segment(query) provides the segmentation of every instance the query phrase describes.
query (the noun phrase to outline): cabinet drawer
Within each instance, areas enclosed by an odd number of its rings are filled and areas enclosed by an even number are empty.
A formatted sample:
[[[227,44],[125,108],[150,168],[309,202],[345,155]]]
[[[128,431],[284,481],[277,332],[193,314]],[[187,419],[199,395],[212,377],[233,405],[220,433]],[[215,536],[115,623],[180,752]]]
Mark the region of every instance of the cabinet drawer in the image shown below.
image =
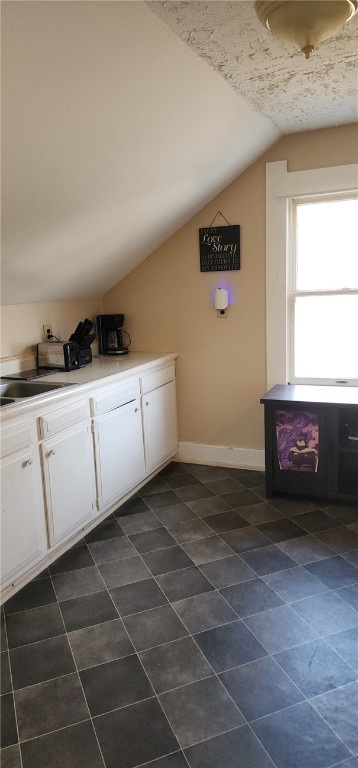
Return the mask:
[[[144,394],[149,392],[175,379],[175,367],[176,366],[172,365],[165,368],[142,377],[141,380],[141,393]]]
[[[139,395],[139,384],[138,380],[134,380],[119,386],[117,385],[91,398],[91,405],[92,415],[99,415],[110,411],[136,399]]]
[[[48,437],[66,429],[84,420],[89,418],[89,405],[87,401],[81,401],[81,402],[59,409],[39,418],[40,434],[43,438]]]
[[[33,440],[31,425],[27,424],[23,424],[2,431],[1,438],[1,457],[9,456],[16,451],[24,449],[32,444]]]

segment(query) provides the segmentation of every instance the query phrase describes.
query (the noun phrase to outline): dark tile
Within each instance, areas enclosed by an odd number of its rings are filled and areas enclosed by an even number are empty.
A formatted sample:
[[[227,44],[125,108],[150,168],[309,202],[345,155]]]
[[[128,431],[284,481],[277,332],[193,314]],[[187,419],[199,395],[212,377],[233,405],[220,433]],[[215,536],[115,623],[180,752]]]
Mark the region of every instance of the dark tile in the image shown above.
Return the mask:
[[[358,504],[351,505],[347,504],[334,504],[333,506],[328,508],[327,511],[336,519],[340,522],[344,524],[350,524],[358,522]]]
[[[358,757],[353,757],[350,759],[346,760],[343,762],[336,765],[336,768],[358,768]]]
[[[0,619],[0,627],[1,631],[0,646],[1,651],[3,651],[7,650],[8,646],[7,637],[6,633],[5,620],[3,616],[1,616]]]
[[[156,516],[164,526],[171,526],[172,524],[179,523],[184,521],[196,519],[197,517],[187,504],[181,503],[171,507],[167,507],[156,510]]]
[[[228,476],[223,478],[212,481],[207,482],[206,484],[209,489],[213,491],[214,494],[218,495],[222,495],[242,490],[244,486],[237,480],[232,477]]]
[[[256,577],[256,574],[239,556],[236,555],[216,561],[207,563],[201,565],[201,569],[216,588],[218,588],[246,581]]]
[[[247,468],[240,468],[232,466],[227,466],[229,467],[225,467],[225,472],[230,476],[235,478],[240,479],[240,476],[245,475],[251,474],[254,470],[250,470]]]
[[[137,554],[136,550],[126,536],[90,543],[89,548],[96,564],[102,564],[134,556]]]
[[[236,622],[203,632],[195,636],[196,641],[211,665],[216,672],[220,672],[262,657],[268,654],[261,644],[241,621]]]
[[[187,768],[187,763],[184,757],[182,752],[177,752],[173,754],[146,764],[140,768]]]
[[[118,618],[118,614],[107,591],[97,593],[68,601],[66,601],[60,604],[61,610],[66,628],[68,632],[83,628]]]
[[[15,698],[18,726],[21,741],[34,738],[43,734],[48,733],[83,720],[88,719],[88,710],[77,674],[72,674],[20,690],[14,693]]]
[[[170,532],[178,544],[202,539],[212,535],[212,531],[205,523],[203,520],[196,518],[196,519],[178,523],[169,527]]]
[[[34,608],[53,603],[56,603],[56,597],[50,578],[46,578],[44,579],[32,581],[24,587],[4,604],[4,610],[6,616],[11,614],[25,611]]]
[[[315,698],[314,702],[314,706],[332,729],[342,740],[347,747],[356,755],[358,755],[358,730],[357,726],[358,716],[358,683],[355,682]]]
[[[353,608],[358,611],[358,583],[346,587],[336,590],[336,594]]]
[[[60,768],[73,768],[83,766],[87,768],[103,768],[103,762],[93,727],[89,720],[49,734],[23,743],[21,747],[23,763],[23,768]]]
[[[2,768],[22,768],[21,758],[18,744],[10,746],[0,751],[0,764]]]
[[[351,529],[346,526],[341,526],[333,529],[316,533],[317,538],[334,551],[340,554],[358,549],[358,533],[356,533]]]
[[[270,504],[284,514],[288,516],[293,516],[307,512],[317,509],[317,505],[307,500],[303,497],[295,498],[291,497],[289,498],[275,498],[270,500]]]
[[[115,660],[80,671],[80,677],[91,715],[93,717],[113,710],[152,697],[154,692],[136,654]]]
[[[313,534],[317,532],[334,528],[338,526],[339,522],[330,515],[319,509],[307,512],[295,516],[295,522],[308,532]]]
[[[260,471],[255,471],[251,470],[240,475],[240,481],[244,486],[248,488],[252,488],[259,485],[265,481],[265,473]]]
[[[219,467],[206,465],[192,465],[189,471],[201,481],[199,482],[205,483],[228,478],[228,476],[225,470]]]
[[[167,599],[152,577],[151,578],[112,589],[110,593],[120,615],[124,616],[136,613],[163,605],[167,604]]]
[[[85,536],[85,541],[88,543],[110,539],[116,538],[124,535],[122,529],[117,520],[112,515],[106,519],[95,528],[91,532]]]
[[[275,545],[266,546],[259,549],[244,553],[242,555],[243,560],[260,575],[264,575],[288,569],[294,566],[295,562],[290,557],[285,554]]]
[[[252,728],[278,768],[327,768],[350,756],[347,749],[326,723],[318,714],[309,702],[303,702],[261,719],[252,724]]]
[[[296,686],[282,670],[272,657],[266,657],[222,673],[219,677],[245,717],[249,721],[257,719],[302,701],[304,697]]]
[[[134,653],[134,648],[120,619],[116,619],[111,621],[78,630],[69,634],[69,639],[78,670],[80,670],[127,656]]]
[[[220,514],[208,516],[207,518],[203,518],[206,523],[218,534],[242,528],[247,527],[248,523],[239,514],[232,510]]]
[[[296,539],[297,537],[304,536],[306,533],[300,526],[288,518],[283,518],[283,519],[265,523],[257,526],[260,531],[275,543],[286,541],[292,539]]]
[[[13,694],[9,693],[2,696],[0,700],[0,745],[1,749],[8,747],[17,743],[18,739],[15,716]]]
[[[13,648],[64,634],[65,630],[64,623],[57,603],[16,614],[11,615],[6,618],[9,648]]]
[[[240,508],[240,516],[246,520],[252,525],[257,525],[275,520],[282,519],[281,513],[269,504],[265,502],[260,502],[247,507]]]
[[[351,682],[357,679],[358,675],[323,640],[316,640],[277,654],[274,658],[305,695],[310,698]]]
[[[210,583],[197,567],[191,567],[158,576],[157,581],[167,597],[172,602],[184,599],[195,595],[209,592],[213,590],[213,586]]]
[[[131,768],[177,750],[179,746],[177,741],[157,700],[153,698],[95,718],[94,724],[105,763],[106,768],[119,768],[118,760],[120,754],[120,768]]]
[[[194,500],[188,503],[191,508],[195,513],[199,517],[206,517],[210,515],[213,515],[228,511],[230,507],[221,497],[215,496],[210,496],[210,497]]]
[[[146,496],[170,490],[167,480],[165,480],[158,476],[156,476],[151,480],[144,485],[140,490],[140,495],[146,502]]]
[[[9,655],[7,651],[4,651],[0,653],[1,657],[0,684],[1,686],[1,695],[6,694],[11,692],[12,688],[9,660]]]
[[[241,530],[222,534],[223,540],[228,543],[231,548],[238,554],[256,549],[270,545],[271,541],[253,526],[248,526]]]
[[[139,513],[124,517],[120,519],[120,524],[126,534],[131,535],[147,531],[153,530],[161,526],[160,520],[158,518],[152,511],[148,510]]]
[[[332,592],[326,592],[326,593],[301,600],[292,604],[293,609],[321,636],[330,635],[358,625],[358,613]]]
[[[241,618],[249,616],[271,608],[278,607],[284,603],[277,594],[258,577],[249,581],[227,587],[220,590],[225,599],[232,607]]]
[[[149,678],[156,692],[161,693],[199,680],[212,675],[211,668],[191,637],[187,637],[140,653],[140,657]]]
[[[245,619],[246,624],[266,649],[270,653],[275,653],[312,640],[318,637],[316,632],[309,627],[287,604],[281,607],[270,609]]]
[[[177,493],[184,502],[189,502],[201,499],[208,498],[214,495],[210,489],[205,486],[201,484],[193,485],[182,488],[177,489]]]
[[[351,552],[343,554],[344,559],[345,559],[349,562],[356,567],[358,567],[358,550],[356,550]]]
[[[167,507],[172,506],[176,504],[181,503],[181,499],[173,490],[169,490],[164,492],[158,493],[154,493],[149,496],[147,496],[145,500],[151,510],[155,510],[163,507]]]
[[[52,578],[58,601],[64,601],[92,593],[99,592],[104,589],[104,584],[100,574],[96,565],[91,567],[80,569],[79,570],[55,575]]]
[[[196,565],[200,565],[204,563],[221,559],[232,555],[233,553],[229,546],[217,536],[212,536],[198,541],[183,544],[183,548],[187,554]]]
[[[143,562],[140,556],[131,557],[103,564],[99,566],[99,570],[108,589],[139,581],[150,578],[151,575],[148,569]]]
[[[173,603],[174,608],[189,631],[192,634],[224,624],[237,619],[237,616],[220,594],[215,591],[192,597]]]
[[[167,465],[160,471],[158,476],[165,478],[169,478],[183,473],[185,471],[189,471],[192,465],[178,462],[171,462]]]
[[[123,618],[124,623],[137,651],[145,650],[152,647],[181,638],[188,634],[184,626],[171,606],[167,605]]]
[[[163,694],[159,697],[164,710],[180,744],[184,748],[233,728],[244,722],[242,716],[222,685],[216,677],[210,677],[205,679]]]
[[[324,592],[327,588],[320,581],[313,576],[304,568],[297,566],[297,567],[264,576],[264,581],[286,602],[292,602]]]
[[[116,510],[114,511],[114,515],[118,520],[119,524],[121,524],[121,517],[133,515],[143,512],[148,511],[148,506],[142,498],[138,497],[132,497]]]
[[[293,539],[279,544],[280,549],[297,563],[302,565],[332,557],[333,551],[321,542],[314,536],[309,536],[309,535]]]
[[[326,585],[329,589],[337,589],[358,582],[358,568],[357,568],[349,563],[341,556],[336,556],[322,561],[309,564],[305,566],[307,570]]]
[[[35,643],[15,649],[10,652],[10,658],[14,689],[18,689],[40,683],[53,678],[62,676],[75,671],[75,666],[67,637],[64,635]]]
[[[239,509],[243,507],[246,507],[252,504],[257,504],[257,497],[254,493],[247,489],[243,489],[232,493],[226,494],[222,497],[227,504],[234,509]]]
[[[155,576],[159,575],[191,566],[193,562],[179,545],[143,555],[143,559],[153,575]]]
[[[93,565],[93,559],[86,545],[83,544],[79,546],[71,549],[59,558],[49,567],[49,571],[51,574],[55,574],[87,567]]]
[[[192,487],[194,483],[200,484],[199,480],[188,473],[187,472],[175,475],[166,479],[167,484],[178,493],[180,489],[187,487]]]
[[[166,529],[162,527],[151,531],[135,534],[130,537],[131,542],[139,553],[144,553],[172,546],[177,543]]]
[[[274,768],[272,762],[249,727],[245,725],[195,745],[185,750],[185,754],[192,768]]]
[[[354,669],[358,672],[358,626],[325,637],[325,641]]]

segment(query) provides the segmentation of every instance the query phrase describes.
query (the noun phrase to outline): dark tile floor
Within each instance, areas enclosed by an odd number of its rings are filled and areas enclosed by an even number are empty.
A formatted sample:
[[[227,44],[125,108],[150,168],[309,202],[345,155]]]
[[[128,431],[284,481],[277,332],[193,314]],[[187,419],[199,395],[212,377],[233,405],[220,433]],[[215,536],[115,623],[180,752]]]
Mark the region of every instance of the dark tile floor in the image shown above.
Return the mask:
[[[265,499],[263,473],[172,463],[128,502],[5,604],[2,621],[2,768],[259,768],[358,768],[358,547],[358,507],[301,498]]]

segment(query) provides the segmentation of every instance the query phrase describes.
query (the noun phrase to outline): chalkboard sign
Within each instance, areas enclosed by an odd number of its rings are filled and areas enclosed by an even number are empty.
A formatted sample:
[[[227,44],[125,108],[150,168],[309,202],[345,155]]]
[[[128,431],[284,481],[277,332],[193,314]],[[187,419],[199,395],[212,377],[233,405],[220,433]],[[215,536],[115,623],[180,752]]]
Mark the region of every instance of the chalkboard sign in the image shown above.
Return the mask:
[[[205,272],[240,270],[240,225],[229,225],[231,226],[212,227],[199,229],[200,263],[200,271]]]

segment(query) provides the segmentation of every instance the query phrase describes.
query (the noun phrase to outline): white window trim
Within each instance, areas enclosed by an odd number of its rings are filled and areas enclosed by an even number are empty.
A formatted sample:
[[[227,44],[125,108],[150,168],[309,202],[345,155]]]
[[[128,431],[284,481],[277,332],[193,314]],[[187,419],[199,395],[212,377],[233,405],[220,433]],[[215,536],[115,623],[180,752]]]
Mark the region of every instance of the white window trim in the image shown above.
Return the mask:
[[[287,172],[287,161],[279,161],[266,164],[266,338],[267,384],[268,389],[277,384],[287,384],[289,380],[289,347],[287,305],[287,294],[290,277],[288,273],[289,261],[290,201],[295,198],[315,195],[320,196],[331,193],[356,192],[358,188],[358,164],[354,164],[302,171]]]

